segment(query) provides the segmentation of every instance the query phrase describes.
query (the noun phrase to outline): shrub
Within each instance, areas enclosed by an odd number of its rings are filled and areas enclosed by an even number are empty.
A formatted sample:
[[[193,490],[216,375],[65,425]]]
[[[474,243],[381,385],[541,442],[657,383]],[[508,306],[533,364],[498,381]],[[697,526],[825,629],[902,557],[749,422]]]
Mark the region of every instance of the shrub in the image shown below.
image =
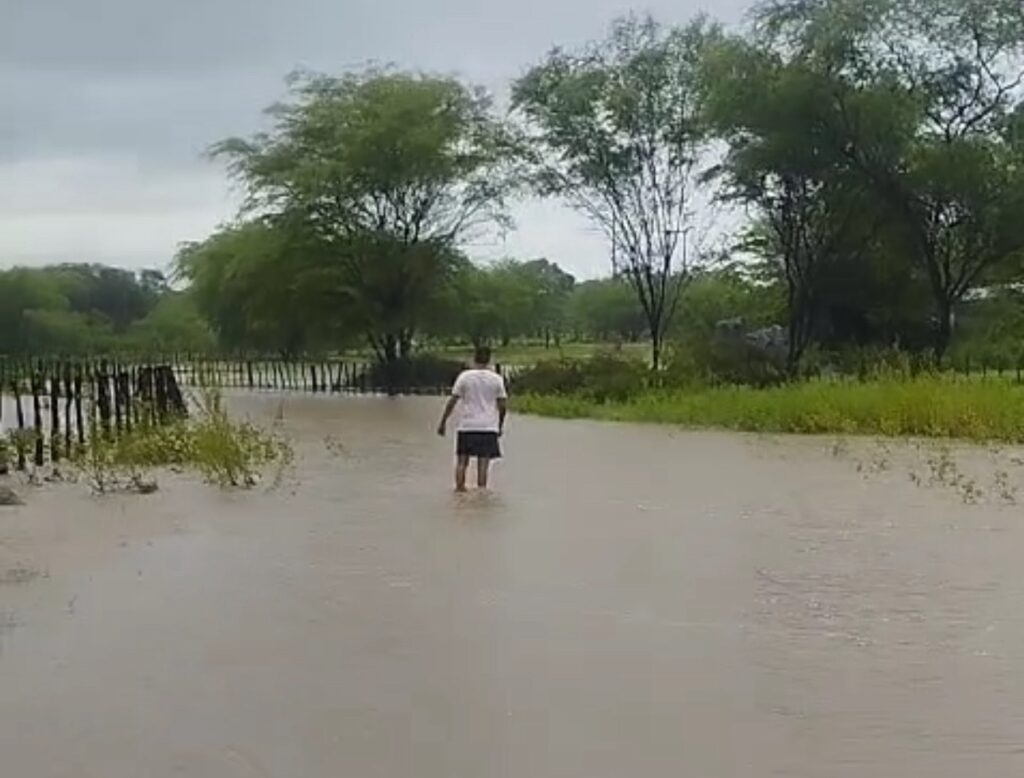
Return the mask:
[[[610,355],[599,355],[586,360],[567,360],[543,362],[534,367],[519,374],[512,382],[512,390],[517,394],[554,395],[559,396],[578,395],[599,403],[612,402],[624,402],[646,390],[650,384],[650,372],[643,363]]]
[[[432,355],[419,355],[390,362],[377,362],[368,367],[364,377],[367,383],[372,387],[394,392],[424,390],[450,387],[464,368],[464,364],[454,360],[440,358]]]
[[[75,462],[84,472],[95,490],[102,493],[123,487],[131,487],[142,482],[142,470],[157,468],[178,468],[195,470],[209,482],[224,487],[250,487],[257,483],[260,469],[277,463],[282,471],[292,460],[292,450],[284,439],[251,424],[230,419],[218,393],[208,390],[198,399],[196,411],[192,417],[180,419],[168,424],[139,426],[114,438],[93,428],[88,444],[75,456]]]
[[[612,402],[624,402],[640,394],[649,387],[651,373],[645,365],[637,361],[618,358],[608,355],[599,355],[582,363],[583,385],[582,392],[599,403]]]
[[[584,382],[580,362],[571,360],[549,360],[540,362],[531,368],[519,372],[511,381],[510,389],[516,394],[555,395],[566,395],[578,392],[583,388]]]
[[[664,377],[665,385],[679,388],[706,384],[763,387],[779,385],[787,379],[785,365],[781,360],[762,349],[742,339],[730,339],[712,336],[707,338],[695,339],[675,345],[667,365]]]

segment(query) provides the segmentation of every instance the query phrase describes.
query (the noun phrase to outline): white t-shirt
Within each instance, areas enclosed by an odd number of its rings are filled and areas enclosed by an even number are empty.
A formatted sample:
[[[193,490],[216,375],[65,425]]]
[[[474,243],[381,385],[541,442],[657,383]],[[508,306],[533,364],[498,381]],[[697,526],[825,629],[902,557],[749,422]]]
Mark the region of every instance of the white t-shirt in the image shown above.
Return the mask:
[[[499,432],[500,426],[498,399],[505,399],[507,395],[504,379],[495,371],[488,369],[470,369],[461,373],[453,386],[452,394],[460,399],[457,407],[459,432]]]

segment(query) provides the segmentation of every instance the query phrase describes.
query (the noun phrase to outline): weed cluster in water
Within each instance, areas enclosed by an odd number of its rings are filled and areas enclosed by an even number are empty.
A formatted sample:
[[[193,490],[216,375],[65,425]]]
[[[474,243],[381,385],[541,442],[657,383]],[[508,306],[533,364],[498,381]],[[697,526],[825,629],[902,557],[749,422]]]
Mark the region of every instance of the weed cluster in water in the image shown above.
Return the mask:
[[[868,449],[840,438],[831,447],[832,456],[840,460],[852,462],[858,473],[867,478],[879,477],[888,473],[900,474],[905,472],[913,484],[919,488],[947,490],[968,506],[995,501],[1011,507],[1018,503],[1019,490],[1018,479],[1010,472],[1024,467],[1024,462],[1010,455],[999,446],[991,447],[985,457],[978,449],[967,447],[958,452],[946,441],[918,441],[901,447],[883,440],[877,441]]]
[[[67,473],[72,478],[83,477],[97,493],[127,490],[149,493],[156,485],[146,474],[155,469],[189,470],[199,473],[207,482],[223,487],[251,487],[257,484],[262,470],[276,466],[276,481],[280,480],[293,460],[293,452],[286,439],[274,431],[268,431],[248,422],[232,420],[224,407],[220,393],[206,389],[196,399],[194,413],[189,417],[173,418],[164,423],[142,424],[114,435],[93,426],[84,446],[77,447],[69,460],[73,470]],[[27,450],[32,443],[12,436],[11,441],[16,450]],[[50,477],[59,478],[61,473],[55,473]]]

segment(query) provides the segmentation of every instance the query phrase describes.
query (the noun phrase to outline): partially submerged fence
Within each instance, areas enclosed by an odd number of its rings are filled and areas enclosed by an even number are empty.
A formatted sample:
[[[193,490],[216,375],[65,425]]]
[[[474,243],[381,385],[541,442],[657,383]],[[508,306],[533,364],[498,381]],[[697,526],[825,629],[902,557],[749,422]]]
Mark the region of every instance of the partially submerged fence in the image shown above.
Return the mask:
[[[0,357],[0,470],[3,466],[5,449],[15,466],[23,470],[30,461],[37,466],[69,458],[85,450],[91,435],[118,436],[141,424],[156,424],[188,411],[182,388],[339,394],[436,395],[448,392],[462,366],[454,361],[422,360],[388,366],[357,360],[269,359],[221,360],[187,357],[132,361],[104,360],[22,360]],[[507,377],[510,371],[499,368]]]
[[[93,362],[0,360],[0,471],[13,464],[24,471],[29,460],[38,467],[80,454],[95,434],[109,438],[132,432],[135,426],[160,424],[187,413],[187,406],[172,368],[165,364],[124,365],[104,360]]]
[[[222,360],[185,358],[168,361],[179,383],[184,386],[261,391],[292,391],[327,394],[439,395],[448,392],[463,366],[455,361],[439,360],[400,362],[388,365],[368,361],[299,359],[295,360]],[[515,371],[498,365],[497,370],[508,378]]]
[[[414,386],[385,386],[372,363],[351,361],[277,360],[222,360],[185,358],[169,361],[178,381],[184,386],[232,389],[282,391],[301,391],[315,393],[385,393],[391,391],[404,394],[413,392]],[[434,391],[441,387],[419,387],[418,391]]]

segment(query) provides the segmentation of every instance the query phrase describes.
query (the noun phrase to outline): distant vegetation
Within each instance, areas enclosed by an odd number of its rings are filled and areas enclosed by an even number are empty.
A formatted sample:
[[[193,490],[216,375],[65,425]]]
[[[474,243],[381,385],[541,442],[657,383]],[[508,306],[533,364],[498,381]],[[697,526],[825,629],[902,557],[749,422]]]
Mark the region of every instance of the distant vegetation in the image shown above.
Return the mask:
[[[578,389],[571,393],[532,394],[513,399],[517,411],[566,419],[587,418],[615,421],[673,424],[691,428],[712,428],[761,433],[816,434],[953,439],[983,443],[1024,444],[1024,406],[1021,387],[1007,380],[959,380],[936,375],[881,377],[861,382],[808,381],[760,390],[747,387],[695,387],[638,391],[635,384],[615,383],[605,375],[596,379],[591,387],[585,378]]]
[[[0,355],[15,357],[50,355],[75,356],[124,353],[153,354],[190,351],[205,352],[214,349],[215,342],[211,329],[199,315],[190,295],[172,290],[163,275],[156,271],[131,272],[105,266],[68,264],[38,269],[18,268],[0,272]]]
[[[863,373],[867,366],[900,362],[916,373],[938,364],[1021,366],[1024,360],[1024,19],[1019,2],[943,0],[772,0],[755,5],[743,29],[729,30],[704,17],[675,28],[633,16],[614,22],[605,38],[578,49],[557,49],[511,85],[512,112],[498,112],[485,90],[454,78],[382,68],[293,78],[288,99],[271,110],[268,132],[219,142],[212,149],[247,195],[236,221],[177,255],[169,286],[161,276],[73,266],[0,274],[0,352],[203,351],[291,356],[362,351],[384,366],[486,342],[519,357],[585,353],[578,343],[604,343],[598,351],[645,349],[643,383],[772,385],[810,375]],[[551,198],[577,208],[607,239],[611,276],[582,282],[561,269],[558,257],[509,259],[484,266],[465,253],[479,235],[509,227],[509,203],[526,196]],[[713,229],[705,216],[725,207],[733,215]]]

